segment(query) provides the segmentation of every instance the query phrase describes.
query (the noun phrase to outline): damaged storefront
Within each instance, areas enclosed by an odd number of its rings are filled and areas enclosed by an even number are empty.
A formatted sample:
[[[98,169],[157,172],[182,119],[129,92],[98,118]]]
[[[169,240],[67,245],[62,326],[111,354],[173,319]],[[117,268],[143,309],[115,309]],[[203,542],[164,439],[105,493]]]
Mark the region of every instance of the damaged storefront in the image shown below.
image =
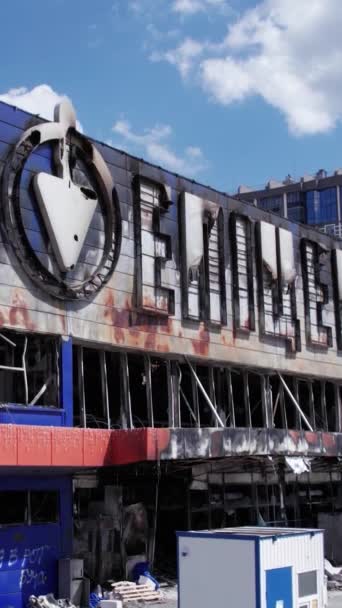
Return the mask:
[[[176,578],[176,530],[262,525],[301,527],[321,526],[327,529],[327,556],[337,559],[338,547],[332,530],[342,516],[341,474],[342,440],[342,254],[341,243],[306,226],[299,225],[89,139],[77,132],[75,112],[68,101],[57,107],[55,121],[48,123],[5,104],[0,104],[1,225],[0,248],[0,605],[6,608],[26,608],[30,595],[72,596],[75,604],[88,605],[92,585],[129,579],[141,563],[158,578]],[[67,571],[67,558],[75,560],[75,569]]]

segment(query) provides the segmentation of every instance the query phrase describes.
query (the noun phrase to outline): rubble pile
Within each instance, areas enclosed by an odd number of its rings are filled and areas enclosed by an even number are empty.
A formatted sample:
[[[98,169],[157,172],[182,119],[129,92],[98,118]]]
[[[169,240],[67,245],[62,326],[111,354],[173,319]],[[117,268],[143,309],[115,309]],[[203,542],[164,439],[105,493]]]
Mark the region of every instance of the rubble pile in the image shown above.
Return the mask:
[[[47,595],[37,597],[32,595],[29,599],[29,605],[28,603],[29,608],[76,608],[76,606],[69,601],[71,600],[65,599],[56,599],[52,593]]]

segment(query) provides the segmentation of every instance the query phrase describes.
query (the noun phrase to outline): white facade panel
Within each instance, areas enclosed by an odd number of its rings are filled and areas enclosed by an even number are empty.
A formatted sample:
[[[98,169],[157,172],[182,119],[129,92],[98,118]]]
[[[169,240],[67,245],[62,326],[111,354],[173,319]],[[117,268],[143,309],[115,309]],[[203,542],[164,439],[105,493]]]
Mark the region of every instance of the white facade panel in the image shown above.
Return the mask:
[[[313,571],[317,571],[317,592],[318,608],[323,607],[324,570],[323,533],[316,533],[312,535],[308,534],[299,534],[286,537],[268,538],[264,538],[260,540],[260,576],[261,608],[267,608],[266,595],[266,571],[279,568],[292,567],[292,582],[293,608],[299,608],[305,603],[304,598],[298,599],[298,574]]]
[[[179,588],[179,608],[209,608],[213,606],[217,608],[257,608],[256,597],[255,552],[255,542],[251,540],[226,539],[209,536],[197,537],[186,536],[178,538]]]

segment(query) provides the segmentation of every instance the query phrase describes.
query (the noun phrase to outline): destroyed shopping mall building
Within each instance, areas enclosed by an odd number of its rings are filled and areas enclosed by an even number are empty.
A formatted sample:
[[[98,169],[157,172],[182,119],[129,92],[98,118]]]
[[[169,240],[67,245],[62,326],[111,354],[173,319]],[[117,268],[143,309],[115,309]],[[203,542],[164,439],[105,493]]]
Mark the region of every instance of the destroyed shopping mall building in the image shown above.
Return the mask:
[[[336,522],[342,512],[341,470],[342,442],[342,256],[341,241],[218,192],[92,140],[77,132],[74,110],[66,101],[57,108],[54,122],[49,123],[2,103],[0,107],[1,217],[0,280],[0,605],[23,608],[30,594],[58,593],[58,558],[75,556],[84,559],[86,575],[100,582],[126,573],[130,557],[144,553],[157,568],[175,568],[175,530],[258,524],[327,527],[327,552],[334,557],[340,550]]]

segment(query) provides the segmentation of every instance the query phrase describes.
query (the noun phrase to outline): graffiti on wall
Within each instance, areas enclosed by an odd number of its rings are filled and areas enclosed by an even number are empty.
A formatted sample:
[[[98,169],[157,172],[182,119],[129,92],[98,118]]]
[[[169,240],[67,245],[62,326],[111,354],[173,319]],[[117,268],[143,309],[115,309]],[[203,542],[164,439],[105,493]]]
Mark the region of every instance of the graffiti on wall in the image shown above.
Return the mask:
[[[17,570],[20,572],[19,579],[19,587],[22,589],[29,585],[33,592],[45,585],[48,579],[48,571],[46,565],[46,561],[52,548],[48,545],[42,545],[34,548],[26,548],[22,551],[20,547],[4,548],[0,548],[0,570],[4,569],[9,570]]]

